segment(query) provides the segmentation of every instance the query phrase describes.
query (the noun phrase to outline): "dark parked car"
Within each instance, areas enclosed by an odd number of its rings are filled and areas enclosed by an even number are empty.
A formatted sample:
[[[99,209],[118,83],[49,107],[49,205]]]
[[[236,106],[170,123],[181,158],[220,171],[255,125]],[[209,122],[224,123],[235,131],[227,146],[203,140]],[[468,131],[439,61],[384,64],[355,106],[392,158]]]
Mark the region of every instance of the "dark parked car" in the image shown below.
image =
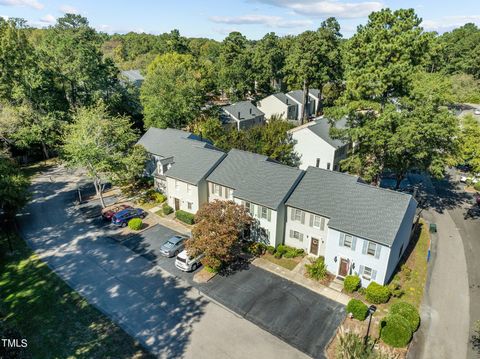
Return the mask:
[[[136,218],[145,218],[147,214],[143,209],[137,208],[129,208],[121,211],[113,215],[112,219],[112,223],[117,226],[125,227],[131,219]]]
[[[161,254],[167,257],[172,257],[177,255],[184,250],[185,244],[187,237],[179,235],[178,235],[171,237],[168,241],[164,243],[160,249]]]
[[[113,216],[117,213],[125,209],[131,208],[131,206],[123,204],[121,205],[119,205],[106,210],[103,212],[102,213],[102,218],[105,220],[111,221]]]

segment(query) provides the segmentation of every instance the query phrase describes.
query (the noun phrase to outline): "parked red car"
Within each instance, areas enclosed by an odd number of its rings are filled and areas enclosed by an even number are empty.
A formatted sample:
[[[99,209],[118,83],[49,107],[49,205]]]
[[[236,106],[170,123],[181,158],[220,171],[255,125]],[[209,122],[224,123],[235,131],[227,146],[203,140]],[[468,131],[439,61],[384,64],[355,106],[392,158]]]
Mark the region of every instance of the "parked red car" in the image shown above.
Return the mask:
[[[121,205],[119,205],[106,210],[102,212],[102,217],[104,220],[111,221],[113,216],[117,213],[125,209],[131,208],[131,206],[123,204]]]

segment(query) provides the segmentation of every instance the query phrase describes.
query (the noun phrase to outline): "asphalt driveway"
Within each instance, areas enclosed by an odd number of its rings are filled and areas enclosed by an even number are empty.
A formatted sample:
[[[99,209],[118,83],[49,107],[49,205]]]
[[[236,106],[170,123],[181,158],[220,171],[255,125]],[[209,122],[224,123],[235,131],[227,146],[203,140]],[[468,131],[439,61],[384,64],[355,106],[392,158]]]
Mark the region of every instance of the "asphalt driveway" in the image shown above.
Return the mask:
[[[344,306],[287,280],[252,265],[227,276],[218,275],[206,284],[198,284],[193,282],[193,273],[186,273],[179,270],[174,266],[174,258],[166,258],[160,255],[159,249],[166,240],[177,233],[161,225],[157,225],[131,237],[121,243],[137,253],[147,258],[169,273],[183,279],[226,307],[307,354],[315,358],[321,358],[325,348],[345,316]]]

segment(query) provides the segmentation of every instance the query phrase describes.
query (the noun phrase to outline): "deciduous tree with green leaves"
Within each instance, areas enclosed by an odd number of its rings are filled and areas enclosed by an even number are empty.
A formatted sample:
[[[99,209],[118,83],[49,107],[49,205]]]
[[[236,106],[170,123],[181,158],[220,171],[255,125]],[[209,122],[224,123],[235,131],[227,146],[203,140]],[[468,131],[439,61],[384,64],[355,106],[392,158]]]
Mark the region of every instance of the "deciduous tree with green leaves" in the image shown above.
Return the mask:
[[[73,123],[67,126],[64,142],[62,156],[67,166],[74,168],[82,168],[86,170],[88,176],[92,179],[97,195],[100,199],[103,208],[104,206],[103,191],[105,182],[116,178],[118,174],[126,170],[126,158],[138,137],[137,133],[132,128],[128,117],[110,116],[104,104],[100,103],[91,107],[80,107],[73,116]]]
[[[177,128],[182,128],[199,115],[201,107],[203,104],[203,98],[200,73],[196,68],[195,61],[191,55],[172,53],[167,53],[156,57],[154,61],[149,65],[146,77],[141,89],[141,101],[144,108],[144,117],[145,127],[155,127],[164,128],[168,127]]]
[[[480,173],[480,125],[476,119],[471,115],[467,115],[462,120],[462,126],[460,138],[460,162],[463,164],[468,164],[472,169],[472,173]]]
[[[29,180],[21,171],[14,161],[4,153],[0,151],[0,209],[3,210],[7,220],[13,220],[16,214],[27,202],[29,198],[28,188],[29,184]]]
[[[254,48],[252,61],[257,90],[264,95],[269,95],[275,91],[275,85],[282,79],[283,75],[282,71],[285,63],[285,55],[282,48],[280,46],[278,36],[272,32],[267,34],[255,44]]]

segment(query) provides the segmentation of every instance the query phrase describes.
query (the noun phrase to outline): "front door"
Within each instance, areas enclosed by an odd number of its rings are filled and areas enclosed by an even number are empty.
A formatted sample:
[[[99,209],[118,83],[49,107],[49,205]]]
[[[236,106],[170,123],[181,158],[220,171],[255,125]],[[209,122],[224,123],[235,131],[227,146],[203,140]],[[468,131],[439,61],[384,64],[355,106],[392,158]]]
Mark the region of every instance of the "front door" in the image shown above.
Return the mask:
[[[180,208],[180,200],[177,198],[175,198],[174,201],[175,207],[175,211],[178,211]]]
[[[313,238],[312,236],[310,246],[310,252],[311,254],[318,255],[319,243],[319,239]]]
[[[348,274],[348,267],[349,265],[348,260],[341,258],[340,260],[339,271],[338,275],[342,277],[346,277]]]

